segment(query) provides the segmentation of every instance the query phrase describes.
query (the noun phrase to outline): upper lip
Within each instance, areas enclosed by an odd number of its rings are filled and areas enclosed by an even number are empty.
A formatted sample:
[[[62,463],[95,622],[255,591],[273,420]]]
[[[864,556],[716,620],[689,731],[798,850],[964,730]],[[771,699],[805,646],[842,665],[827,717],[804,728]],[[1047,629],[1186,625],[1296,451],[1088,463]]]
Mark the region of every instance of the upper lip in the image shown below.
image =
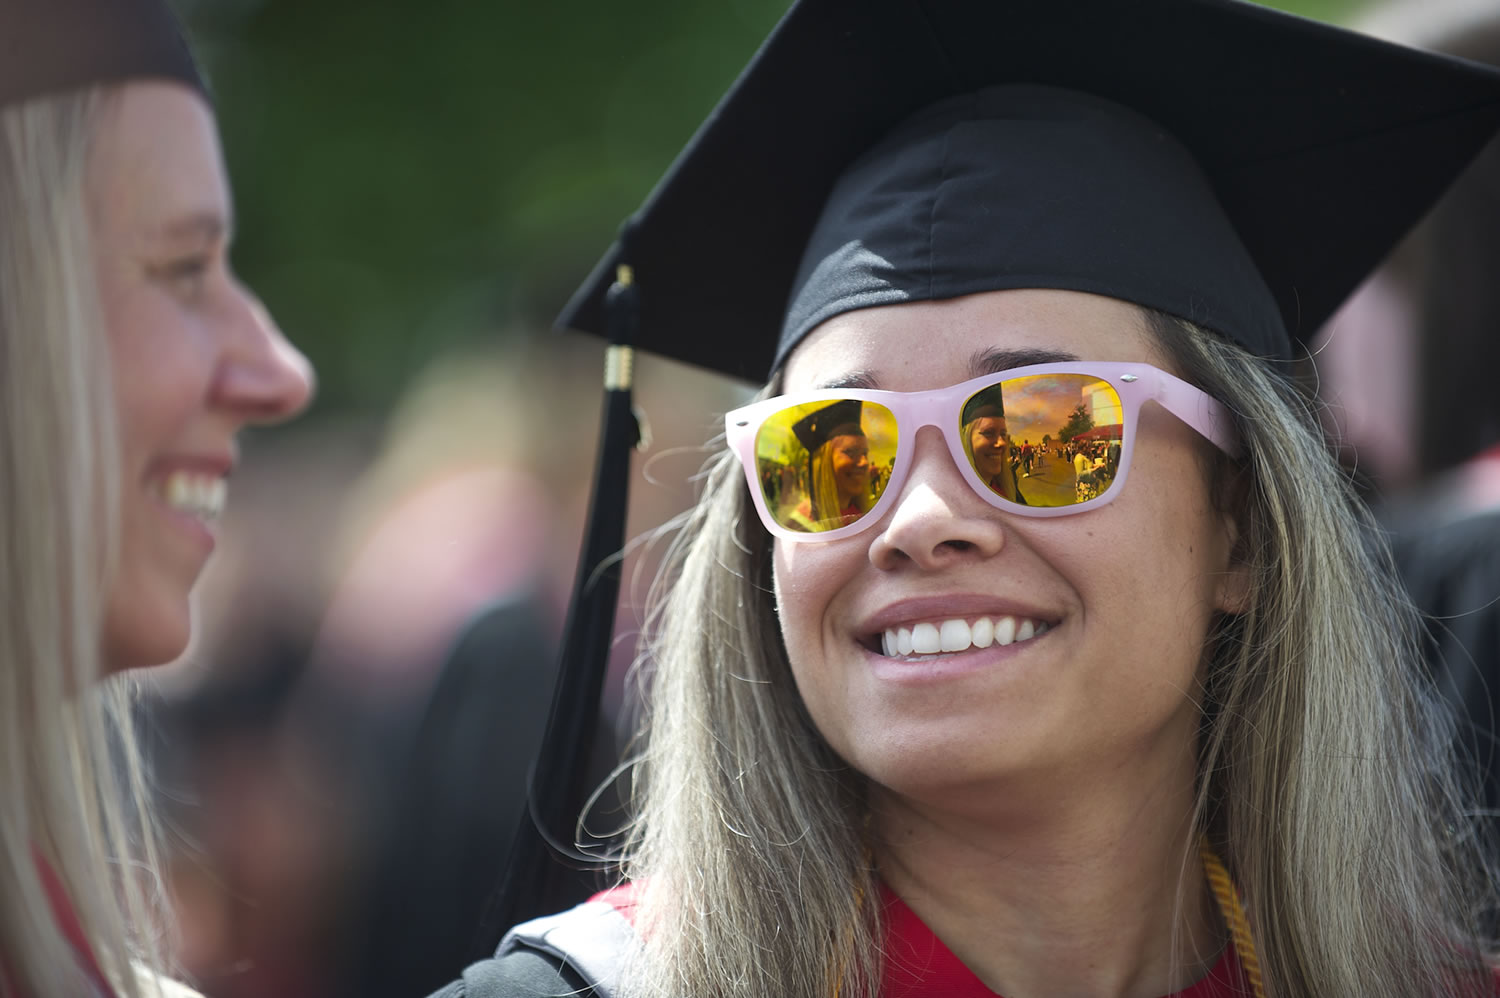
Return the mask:
[[[174,454],[160,457],[152,461],[148,469],[148,476],[163,475],[178,471],[190,471],[220,477],[226,477],[230,475],[236,463],[236,455],[231,451]]]
[[[1044,610],[1034,604],[997,597],[990,594],[961,593],[949,595],[913,597],[887,604],[862,621],[857,627],[860,635],[877,635],[890,629],[919,622],[1008,616],[1044,622],[1050,626],[1058,623],[1059,615],[1054,611]]]

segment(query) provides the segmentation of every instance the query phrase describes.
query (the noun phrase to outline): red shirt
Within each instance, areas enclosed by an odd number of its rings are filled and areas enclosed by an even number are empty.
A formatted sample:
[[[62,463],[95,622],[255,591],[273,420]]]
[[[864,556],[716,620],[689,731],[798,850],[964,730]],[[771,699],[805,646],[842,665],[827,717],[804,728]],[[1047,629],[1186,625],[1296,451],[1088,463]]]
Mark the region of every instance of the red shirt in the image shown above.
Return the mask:
[[[58,874],[46,860],[37,854],[36,859],[37,869],[49,899],[57,925],[78,956],[80,965],[87,975],[96,993],[107,998],[114,998],[115,992],[105,979],[98,965],[73,905]],[[0,976],[8,977],[0,967]]]
[[[987,988],[901,899],[882,885],[886,934],[883,998],[998,998],[996,993]],[[1205,977],[1189,987],[1165,998],[1248,998],[1253,992],[1243,974],[1232,946],[1228,946],[1218,962]],[[597,895],[592,899],[610,904],[629,920],[633,920],[635,903],[633,885],[628,884]]]
[[[981,982],[898,896],[882,886],[887,930],[886,954],[882,998],[928,998],[941,995],[947,998],[996,998],[996,994]],[[1228,946],[1219,961],[1203,979],[1168,998],[1244,998],[1253,993],[1244,978],[1232,946]]]

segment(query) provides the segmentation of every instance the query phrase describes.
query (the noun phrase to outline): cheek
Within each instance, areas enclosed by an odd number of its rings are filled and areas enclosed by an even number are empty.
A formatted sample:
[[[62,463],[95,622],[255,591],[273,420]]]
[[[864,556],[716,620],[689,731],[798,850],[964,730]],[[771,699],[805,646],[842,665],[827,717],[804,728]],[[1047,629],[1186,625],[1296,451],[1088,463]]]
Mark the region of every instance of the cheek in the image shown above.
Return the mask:
[[[167,307],[137,307],[111,316],[107,322],[113,383],[121,432],[128,454],[172,443],[172,437],[206,407],[213,376],[212,360],[204,346],[205,338],[195,323],[176,309]]]
[[[782,635],[794,672],[798,670],[798,663],[806,658],[810,642],[809,633],[816,634],[816,613],[812,612],[811,602],[816,598],[817,587],[809,585],[807,573],[801,570],[806,559],[799,555],[799,546],[777,540],[774,547],[773,560],[773,593]]]
[[[1132,480],[1125,486],[1132,506],[1139,507],[1139,515],[1130,516],[1131,525],[1108,536],[1091,537],[1092,546],[1101,551],[1106,544],[1118,547],[1118,558],[1099,558],[1090,578],[1095,605],[1108,607],[1111,626],[1118,629],[1121,646],[1160,649],[1159,665],[1145,664],[1174,684],[1197,673],[1201,660],[1203,643],[1212,619],[1219,580],[1226,566],[1223,523],[1209,501],[1204,475],[1191,456],[1178,453],[1169,473],[1152,480]]]
[[[832,678],[833,665],[830,660],[830,617],[837,612],[845,589],[867,558],[860,538],[851,538],[845,541],[820,544],[795,544],[777,540],[773,560],[773,587],[782,634],[792,669],[805,700],[817,695],[814,690]]]

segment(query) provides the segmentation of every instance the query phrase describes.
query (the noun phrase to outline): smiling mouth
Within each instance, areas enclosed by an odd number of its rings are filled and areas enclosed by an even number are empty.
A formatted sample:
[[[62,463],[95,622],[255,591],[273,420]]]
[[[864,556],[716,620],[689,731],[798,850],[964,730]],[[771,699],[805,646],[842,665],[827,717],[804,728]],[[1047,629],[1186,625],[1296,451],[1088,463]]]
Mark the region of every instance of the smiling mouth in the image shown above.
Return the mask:
[[[891,628],[872,638],[869,646],[889,659],[917,660],[938,655],[959,653],[973,648],[982,649],[993,646],[1006,646],[1031,640],[1052,628],[1046,620],[1008,616],[982,617],[971,620],[962,618],[916,623],[910,626]]]
[[[159,495],[170,508],[193,516],[204,522],[213,522],[222,514],[227,498],[227,484],[223,476],[176,470],[161,481]]]

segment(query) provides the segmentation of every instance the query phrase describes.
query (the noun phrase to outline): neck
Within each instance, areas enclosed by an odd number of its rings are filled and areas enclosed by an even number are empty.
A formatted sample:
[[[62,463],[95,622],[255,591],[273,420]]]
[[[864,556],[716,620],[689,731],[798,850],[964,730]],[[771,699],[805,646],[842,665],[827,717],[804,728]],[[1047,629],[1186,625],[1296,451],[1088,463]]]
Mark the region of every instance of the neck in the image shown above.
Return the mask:
[[[1078,781],[1063,795],[1056,786],[1010,787],[993,797],[1007,801],[1002,810],[954,812],[882,791],[874,794],[874,823],[882,878],[989,988],[1010,998],[1062,993],[1117,998],[1152,998],[1184,989],[1210,971],[1227,940],[1201,866],[1192,827],[1192,769],[1168,779],[1142,780],[1143,766],[1128,774],[1115,769],[1095,781]]]

